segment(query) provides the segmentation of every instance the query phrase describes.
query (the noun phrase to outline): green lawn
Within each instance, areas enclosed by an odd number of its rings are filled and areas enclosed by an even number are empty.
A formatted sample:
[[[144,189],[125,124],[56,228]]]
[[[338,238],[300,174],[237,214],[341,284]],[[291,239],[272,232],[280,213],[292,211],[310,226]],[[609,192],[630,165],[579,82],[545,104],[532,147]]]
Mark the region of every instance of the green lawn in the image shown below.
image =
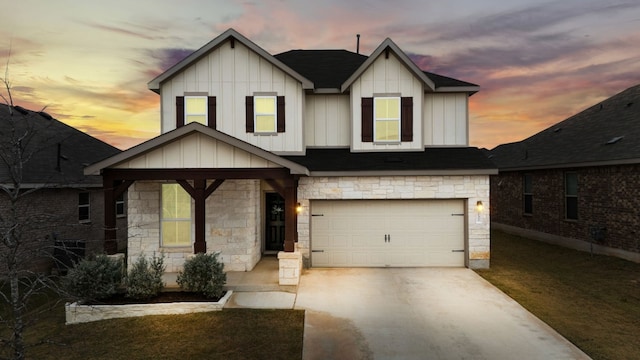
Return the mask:
[[[580,348],[594,359],[640,359],[640,271],[640,264],[612,257],[593,255],[507,234],[493,230],[491,242],[491,269],[476,271],[483,277],[503,291]]]
[[[296,310],[225,309],[219,312],[200,313],[185,315],[157,316],[109,320],[64,326],[64,308],[59,306],[27,333],[27,340],[32,343],[41,339],[48,342],[28,350],[26,359],[114,359],[294,359],[301,359],[304,321],[304,312]],[[0,349],[0,359],[10,357],[7,347]]]

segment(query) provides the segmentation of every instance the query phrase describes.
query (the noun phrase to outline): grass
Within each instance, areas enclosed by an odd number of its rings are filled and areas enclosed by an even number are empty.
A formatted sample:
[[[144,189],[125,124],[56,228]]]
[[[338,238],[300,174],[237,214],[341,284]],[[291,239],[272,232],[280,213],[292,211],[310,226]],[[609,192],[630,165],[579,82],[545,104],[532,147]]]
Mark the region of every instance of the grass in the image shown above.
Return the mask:
[[[75,325],[64,325],[64,307],[58,306],[26,333],[29,343],[44,341],[48,343],[31,348],[27,352],[27,359],[65,359],[69,360],[82,359],[300,359],[302,355],[304,312],[297,310],[226,309],[222,311],[184,315],[152,316],[123,319],[115,319]],[[9,349],[0,347],[0,358],[10,357]]]
[[[640,337],[637,332],[640,327],[640,264],[606,256],[593,255],[524,238],[492,231],[491,269],[476,271],[484,278],[496,286],[542,320],[548,324],[594,359],[640,359]]]

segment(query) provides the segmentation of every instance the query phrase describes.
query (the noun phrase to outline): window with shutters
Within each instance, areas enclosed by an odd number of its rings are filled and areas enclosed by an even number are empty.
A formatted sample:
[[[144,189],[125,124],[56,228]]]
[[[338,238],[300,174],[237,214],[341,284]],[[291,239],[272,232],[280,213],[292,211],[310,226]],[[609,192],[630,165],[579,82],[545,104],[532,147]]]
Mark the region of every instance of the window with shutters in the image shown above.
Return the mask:
[[[284,96],[267,95],[246,96],[246,132],[257,134],[273,134],[285,132],[285,121]]]
[[[370,98],[362,98],[362,142],[389,143],[408,142],[413,141],[413,102],[412,97],[381,96]]]
[[[161,203],[162,203],[161,224],[161,238],[162,246],[191,246],[191,226],[192,222],[191,215],[191,196],[178,184],[162,184]]]
[[[197,122],[215,129],[216,127],[216,97],[212,96],[198,95],[189,95],[185,96],[180,96],[176,97],[176,128],[180,127],[193,122]]]

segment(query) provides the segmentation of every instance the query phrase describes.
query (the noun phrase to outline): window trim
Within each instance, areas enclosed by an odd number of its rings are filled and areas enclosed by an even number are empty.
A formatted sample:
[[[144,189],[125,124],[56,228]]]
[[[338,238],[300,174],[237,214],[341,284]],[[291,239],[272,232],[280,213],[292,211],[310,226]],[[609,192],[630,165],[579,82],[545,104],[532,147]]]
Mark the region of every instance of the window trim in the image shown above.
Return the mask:
[[[564,216],[565,220],[570,221],[575,221],[579,220],[578,195],[578,187],[579,185],[577,172],[574,171],[564,172]],[[568,194],[568,187],[569,175],[575,175],[575,182],[576,194]],[[575,199],[575,217],[569,217],[569,199]]]
[[[361,97],[361,143],[372,143],[381,145],[398,144],[405,142],[413,142],[414,138],[413,137],[413,113],[414,109],[413,104],[413,97],[404,97],[399,94],[374,94],[374,97]],[[388,142],[374,141],[374,99],[383,97],[400,97],[400,124],[399,141]]]
[[[206,122],[205,126],[208,126],[209,128],[216,129],[217,126],[216,121],[217,117],[216,113],[217,105],[216,96],[209,96],[205,93],[185,93],[185,96],[176,96],[176,128],[180,127],[185,126],[185,118],[186,106],[185,97],[206,97],[207,104],[206,111],[207,113],[206,118]]]
[[[400,96],[392,95],[387,95],[385,96],[374,96],[373,101],[373,142],[383,144],[397,144],[401,142],[402,136],[402,102]],[[398,117],[396,118],[377,118],[377,109],[379,100],[391,100],[396,98],[398,105],[397,113]],[[395,121],[397,124],[397,139],[389,140],[384,140],[378,139],[377,128],[377,123],[383,121]]]
[[[90,223],[91,221],[91,196],[90,192],[79,192],[78,195],[78,219],[79,223]],[[86,219],[81,217],[81,209],[84,209],[85,207],[87,212]],[[80,198],[84,195],[86,195],[86,203],[82,203],[82,198]]]
[[[523,215],[533,215],[533,178],[532,174],[527,173],[523,175]],[[531,188],[527,189],[527,178],[529,179],[529,184]],[[530,211],[527,211],[527,203],[529,203]],[[527,198],[529,198],[529,202],[527,202]]]
[[[265,135],[277,134],[278,124],[278,112],[277,95],[253,95],[253,124],[254,134]],[[273,130],[265,131],[259,131],[257,125],[257,120],[258,116],[273,116]],[[259,113],[257,107],[258,99],[269,99],[273,101],[274,113]]]
[[[162,183],[160,191],[160,230],[159,228],[160,236],[160,248],[177,248],[188,247],[192,246],[193,242],[193,215],[192,213],[193,209],[191,196],[184,189],[180,184],[176,183]],[[176,186],[180,189],[186,193],[190,200],[189,203],[189,218],[175,218],[165,219],[163,215],[164,214],[163,209],[165,205],[164,202],[164,191],[163,187],[169,185]],[[181,243],[177,244],[165,244],[164,241],[163,224],[169,222],[189,222],[189,236],[188,242]]]
[[[246,111],[245,129],[246,133],[252,133],[257,136],[272,135],[276,135],[279,133],[285,133],[285,96],[278,96],[277,93],[254,93],[254,94],[245,98],[245,113]],[[255,111],[254,98],[257,97],[275,97],[276,101],[275,113],[275,123],[276,127],[274,132],[256,132],[255,129]]]

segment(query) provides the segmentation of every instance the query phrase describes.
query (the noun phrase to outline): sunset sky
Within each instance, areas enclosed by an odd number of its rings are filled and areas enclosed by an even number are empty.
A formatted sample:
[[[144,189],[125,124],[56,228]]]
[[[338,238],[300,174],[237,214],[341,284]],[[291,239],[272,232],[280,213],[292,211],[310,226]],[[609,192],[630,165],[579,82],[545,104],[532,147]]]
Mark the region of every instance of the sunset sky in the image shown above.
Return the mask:
[[[640,0],[569,0],[544,2],[536,0],[399,0],[391,2],[379,0],[351,1],[227,0],[223,1],[197,0],[170,1],[158,0],[97,1],[89,0],[3,0],[0,15],[0,78],[9,78],[15,103],[33,110],[45,110],[56,118],[122,149],[126,149],[159,134],[159,96],[147,89],[147,82],[227,29],[232,27],[272,54],[294,49],[344,49],[355,51],[357,33],[361,34],[360,52],[368,56],[386,37],[390,38],[424,70],[478,84],[482,88],[470,101],[470,146],[492,148],[499,144],[521,140],[598,102],[640,82]]]

